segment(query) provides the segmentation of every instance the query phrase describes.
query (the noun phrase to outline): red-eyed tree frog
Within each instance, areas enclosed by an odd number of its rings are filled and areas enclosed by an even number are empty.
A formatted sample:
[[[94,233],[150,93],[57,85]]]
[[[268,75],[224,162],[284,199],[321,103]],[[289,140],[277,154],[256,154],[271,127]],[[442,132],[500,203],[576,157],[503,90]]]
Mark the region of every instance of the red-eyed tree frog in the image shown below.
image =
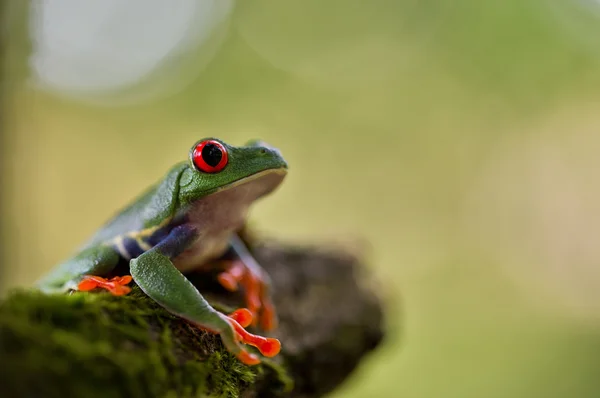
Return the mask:
[[[38,283],[38,287],[45,292],[87,291],[99,288],[107,290],[115,295],[127,294],[132,289],[127,285],[133,280],[145,294],[170,312],[203,329],[219,334],[226,348],[245,364],[252,365],[260,362],[259,357],[247,351],[242,344],[254,345],[264,356],[275,356],[280,350],[279,340],[251,334],[243,328],[258,321],[263,330],[270,330],[276,327],[276,313],[270,298],[268,276],[253,258],[237,234],[245,223],[249,207],[253,202],[276,189],[287,175],[287,164],[278,150],[261,141],[252,141],[241,147],[232,146],[212,137],[196,142],[189,151],[189,159],[174,166],[162,179],[106,223],[76,255],[58,266]],[[186,277],[186,272],[217,271],[219,284],[232,292],[242,287],[248,308],[243,308],[226,315],[214,309]]]

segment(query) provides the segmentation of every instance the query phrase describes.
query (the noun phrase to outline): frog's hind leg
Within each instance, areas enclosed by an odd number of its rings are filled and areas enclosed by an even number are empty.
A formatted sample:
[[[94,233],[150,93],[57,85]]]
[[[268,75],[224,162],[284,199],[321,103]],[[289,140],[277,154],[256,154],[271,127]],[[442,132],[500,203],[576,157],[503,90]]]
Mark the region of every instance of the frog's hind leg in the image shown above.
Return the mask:
[[[85,249],[74,257],[60,265],[37,284],[40,290],[49,293],[65,292],[69,290],[80,290],[84,291],[91,290],[95,288],[103,288],[108,290],[115,295],[127,294],[131,289],[125,285],[132,281],[130,276],[116,277],[109,280],[102,277],[110,274],[119,262],[120,258],[119,254],[113,247],[105,245],[100,245]]]

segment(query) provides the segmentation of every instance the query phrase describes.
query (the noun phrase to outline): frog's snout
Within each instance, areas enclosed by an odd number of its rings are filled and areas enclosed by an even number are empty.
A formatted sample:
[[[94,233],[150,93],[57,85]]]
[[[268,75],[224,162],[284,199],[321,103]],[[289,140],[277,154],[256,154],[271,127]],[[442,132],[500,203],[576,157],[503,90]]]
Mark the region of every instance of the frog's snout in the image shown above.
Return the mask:
[[[257,140],[252,140],[247,143],[246,146],[251,147],[261,147],[259,154],[266,157],[270,157],[277,163],[279,167],[287,169],[288,167],[287,163],[284,159],[279,149],[269,144],[264,141],[256,139]]]
[[[284,159],[279,149],[274,147],[264,147],[261,151],[265,156],[269,156],[273,158],[278,164],[279,167],[287,169],[288,167],[287,163]]]

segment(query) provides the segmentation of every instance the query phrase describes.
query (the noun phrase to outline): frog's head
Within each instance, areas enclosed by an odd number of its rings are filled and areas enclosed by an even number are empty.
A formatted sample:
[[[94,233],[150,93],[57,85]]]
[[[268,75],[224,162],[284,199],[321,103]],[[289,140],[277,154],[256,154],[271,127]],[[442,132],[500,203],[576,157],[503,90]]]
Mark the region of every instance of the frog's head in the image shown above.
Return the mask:
[[[212,194],[232,188],[244,186],[252,181],[252,196],[260,197],[271,192],[281,183],[287,172],[287,164],[278,150],[261,141],[256,140],[248,142],[245,146],[236,147],[214,138],[206,138],[195,143],[189,151],[189,166],[181,175],[179,196],[181,203],[188,203]]]

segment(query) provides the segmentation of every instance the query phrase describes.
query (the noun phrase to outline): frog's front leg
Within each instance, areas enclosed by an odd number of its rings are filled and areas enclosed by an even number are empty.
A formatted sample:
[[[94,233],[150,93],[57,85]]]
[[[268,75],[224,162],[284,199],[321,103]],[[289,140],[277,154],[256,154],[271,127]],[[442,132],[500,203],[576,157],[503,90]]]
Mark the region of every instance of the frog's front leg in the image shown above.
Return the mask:
[[[243,289],[248,309],[255,315],[255,321],[258,317],[262,329],[267,331],[276,328],[277,324],[277,318],[275,309],[270,296],[270,279],[264,270],[260,266],[248,250],[242,240],[235,234],[230,241],[230,248],[218,263],[225,269],[219,274],[218,279],[219,283],[225,288],[230,291],[237,291],[240,286]]]
[[[151,298],[170,312],[192,323],[200,328],[219,334],[227,349],[235,355],[243,362],[250,365],[260,363],[258,357],[246,351],[240,343],[245,343],[257,347],[262,354],[269,357],[278,354],[280,347],[279,340],[253,335],[245,331],[240,323],[247,325],[251,320],[246,312],[236,312],[230,316],[219,313],[210,305],[193,285],[173,264],[171,259],[183,252],[197,237],[197,232],[192,226],[182,225],[173,229],[168,236],[151,249],[130,262],[130,271],[137,285]]]
[[[71,259],[63,263],[38,283],[39,288],[43,291],[48,293],[57,292],[62,292],[70,290],[79,290],[86,291],[98,288],[103,288],[116,295],[126,294],[131,290],[126,285],[131,281],[131,277],[127,275],[120,277],[116,277],[108,280],[101,277],[110,273],[118,263],[120,258],[118,252],[112,247],[108,245],[100,245],[90,247],[82,251]]]

